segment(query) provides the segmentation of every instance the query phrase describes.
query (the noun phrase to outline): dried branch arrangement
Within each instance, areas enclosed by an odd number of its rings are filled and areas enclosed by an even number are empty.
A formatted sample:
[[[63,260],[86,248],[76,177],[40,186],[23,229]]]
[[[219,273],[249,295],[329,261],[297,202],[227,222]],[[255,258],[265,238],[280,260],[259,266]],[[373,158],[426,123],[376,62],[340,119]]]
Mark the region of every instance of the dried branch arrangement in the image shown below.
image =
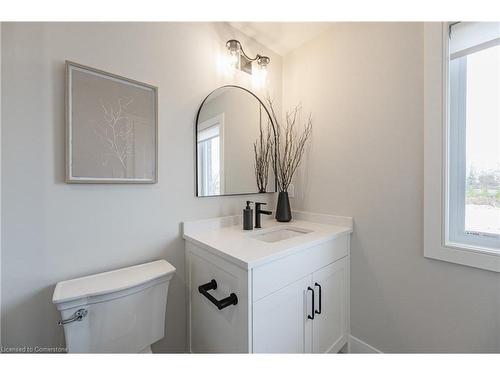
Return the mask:
[[[127,171],[127,164],[128,158],[132,152],[132,140],[134,128],[134,122],[127,111],[127,107],[133,102],[133,98],[126,99],[118,99],[118,110],[114,109],[111,103],[101,103],[103,114],[104,122],[98,125],[93,131],[105,142],[109,149],[109,154],[114,155],[119,161],[124,173]]]
[[[272,139],[272,130],[271,121],[268,119],[267,129],[264,131],[262,124],[262,105],[259,108],[259,138],[254,143],[254,153],[255,159],[254,164],[256,180],[259,193],[264,193],[266,190],[268,182],[269,166],[271,162],[271,157],[273,144]]]
[[[266,100],[273,120],[272,125],[274,133],[273,148],[271,155],[274,172],[277,180],[279,191],[283,192],[287,192],[293,177],[302,160],[306,145],[312,134],[312,120],[310,113],[306,123],[304,124],[303,129],[298,129],[297,123],[302,107],[299,105],[289,112],[287,110],[285,118],[286,123],[283,125],[276,114],[272,100],[268,95]]]

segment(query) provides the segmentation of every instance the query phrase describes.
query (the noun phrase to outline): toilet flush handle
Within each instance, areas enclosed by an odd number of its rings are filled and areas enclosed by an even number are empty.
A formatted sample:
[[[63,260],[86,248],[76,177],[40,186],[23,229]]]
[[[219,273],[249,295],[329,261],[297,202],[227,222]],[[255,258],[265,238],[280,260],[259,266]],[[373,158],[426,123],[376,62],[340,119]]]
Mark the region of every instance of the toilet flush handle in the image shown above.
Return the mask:
[[[88,313],[88,310],[83,308],[78,310],[73,314],[73,316],[69,318],[64,320],[60,320],[58,323],[59,326],[63,325],[77,321],[81,321]]]

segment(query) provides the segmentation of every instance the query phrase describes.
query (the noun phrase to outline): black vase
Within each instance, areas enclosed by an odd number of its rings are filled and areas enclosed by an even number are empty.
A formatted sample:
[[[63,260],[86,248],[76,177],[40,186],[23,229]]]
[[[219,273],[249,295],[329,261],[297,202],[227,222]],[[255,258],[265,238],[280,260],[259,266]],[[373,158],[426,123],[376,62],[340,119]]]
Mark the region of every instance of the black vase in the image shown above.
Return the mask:
[[[292,217],[289,199],[288,192],[279,192],[276,213],[276,220],[279,222],[287,222],[291,221]]]

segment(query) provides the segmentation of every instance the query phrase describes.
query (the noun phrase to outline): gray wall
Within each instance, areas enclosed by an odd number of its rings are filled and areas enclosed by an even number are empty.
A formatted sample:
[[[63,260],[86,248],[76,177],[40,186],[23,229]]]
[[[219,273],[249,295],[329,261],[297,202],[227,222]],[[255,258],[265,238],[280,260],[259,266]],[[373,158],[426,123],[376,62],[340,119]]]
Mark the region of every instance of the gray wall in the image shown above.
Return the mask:
[[[48,23],[42,24],[20,23],[3,23],[2,28],[2,228],[2,345],[7,346],[56,346],[62,344],[63,332],[56,325],[59,316],[51,301],[54,285],[58,281],[163,258],[172,263],[178,270],[170,286],[166,325],[166,338],[154,346],[153,351],[180,352],[185,350],[184,250],[180,232],[180,221],[240,213],[247,197],[209,198],[194,198],[194,122],[197,109],[203,98],[217,86],[230,83],[240,84],[252,89],[251,81],[243,74],[228,74],[221,64],[227,39],[239,38],[248,51],[263,53],[271,57],[268,91],[281,103],[281,58],[236,32],[225,24],[209,23],[107,23],[81,24]],[[155,85],[159,87],[159,183],[154,185],[69,185],[64,183],[64,59],[77,62]]]
[[[319,38],[303,46],[284,58],[284,110],[301,101],[305,110],[313,112],[313,140],[306,171],[296,181],[294,206],[309,211],[354,216],[355,226],[352,241],[351,282],[351,320],[352,334],[384,352],[500,352],[500,274],[424,258],[423,247],[423,24],[419,23],[373,23],[367,24],[346,23],[335,25]]]

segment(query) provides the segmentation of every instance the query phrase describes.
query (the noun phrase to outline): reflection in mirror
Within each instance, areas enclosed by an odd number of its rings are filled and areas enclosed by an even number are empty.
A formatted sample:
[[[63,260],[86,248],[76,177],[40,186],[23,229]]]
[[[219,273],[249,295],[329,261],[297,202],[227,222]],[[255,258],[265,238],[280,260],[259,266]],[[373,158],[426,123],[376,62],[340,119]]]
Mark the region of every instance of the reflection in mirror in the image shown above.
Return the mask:
[[[198,168],[198,184],[199,190],[198,194],[202,196],[221,195],[221,181],[224,181],[224,176],[222,176],[224,160],[222,151],[223,147],[223,139],[224,115],[220,114],[198,124],[197,136]]]
[[[254,143],[259,144],[261,136],[266,137],[270,129],[269,125],[271,120],[267,110],[260,100],[252,93],[245,89],[235,86],[224,86],[212,92],[202,104],[198,112],[196,128],[197,172],[197,196],[210,196],[258,193],[255,164],[256,159]],[[269,168],[268,184],[265,188],[265,192],[276,192],[276,186],[272,168]]]

